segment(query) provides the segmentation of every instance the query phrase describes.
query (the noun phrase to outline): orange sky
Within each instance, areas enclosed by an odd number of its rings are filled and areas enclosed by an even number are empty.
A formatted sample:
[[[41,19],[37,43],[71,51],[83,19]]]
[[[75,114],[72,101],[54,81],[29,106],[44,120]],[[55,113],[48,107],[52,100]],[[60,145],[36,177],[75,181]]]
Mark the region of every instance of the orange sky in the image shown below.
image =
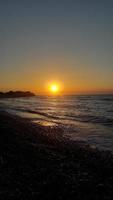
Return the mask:
[[[64,94],[89,93],[108,93],[113,91],[113,87],[112,70],[106,71],[106,73],[100,69],[102,68],[95,68],[93,64],[90,61],[90,63],[84,59],[81,61],[79,61],[79,57],[75,60],[72,58],[68,56],[68,60],[67,57],[63,57],[61,58],[45,58],[43,61],[43,58],[39,60],[38,58],[30,58],[26,61],[22,61],[17,64],[18,68],[12,70],[11,72],[10,68],[6,72],[3,68],[2,72],[2,76],[0,73],[1,79],[0,77],[1,82],[0,89],[3,90],[30,90],[38,94],[49,94],[49,84],[56,83],[60,86],[60,93]],[[40,66],[39,68],[37,67]]]

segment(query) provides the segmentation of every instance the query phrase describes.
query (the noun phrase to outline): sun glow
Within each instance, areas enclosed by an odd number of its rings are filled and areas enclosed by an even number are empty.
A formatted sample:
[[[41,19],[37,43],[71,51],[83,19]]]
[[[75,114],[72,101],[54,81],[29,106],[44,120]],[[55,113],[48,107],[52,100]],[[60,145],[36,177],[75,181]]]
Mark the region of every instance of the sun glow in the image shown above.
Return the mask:
[[[45,90],[46,88],[45,92],[48,94],[46,95],[62,95],[63,90],[63,86],[61,82],[57,81],[59,82],[55,82],[51,81],[45,84]]]
[[[58,84],[54,83],[50,83],[48,88],[50,93],[53,94],[59,94],[60,89]]]
[[[55,94],[59,92],[59,86],[56,84],[52,84],[50,87],[50,91]]]

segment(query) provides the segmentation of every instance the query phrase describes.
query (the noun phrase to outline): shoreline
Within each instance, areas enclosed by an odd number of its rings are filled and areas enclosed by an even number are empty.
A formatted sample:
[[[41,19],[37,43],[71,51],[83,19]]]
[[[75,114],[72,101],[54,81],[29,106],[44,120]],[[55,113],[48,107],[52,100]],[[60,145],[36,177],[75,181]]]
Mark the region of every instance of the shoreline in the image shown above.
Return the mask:
[[[1,178],[2,180],[0,184],[0,198],[2,199],[12,197],[17,197],[17,196],[21,199],[32,199],[36,197],[41,200],[49,198],[52,199],[70,199],[74,198],[79,199],[112,199],[113,191],[113,154],[109,151],[104,151],[93,148],[86,144],[82,144],[81,142],[72,142],[64,140],[62,130],[53,128],[45,127],[40,126],[42,125],[36,125],[31,122],[27,119],[12,115],[6,112],[0,111],[0,164]]]

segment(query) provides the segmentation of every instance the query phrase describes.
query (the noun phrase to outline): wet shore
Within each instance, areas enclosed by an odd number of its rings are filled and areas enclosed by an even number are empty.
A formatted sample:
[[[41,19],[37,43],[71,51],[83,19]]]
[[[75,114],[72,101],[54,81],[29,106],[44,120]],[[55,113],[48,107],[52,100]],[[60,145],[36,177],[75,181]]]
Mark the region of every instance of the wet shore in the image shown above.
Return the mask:
[[[85,144],[78,142],[72,142],[64,140],[62,130],[57,128],[44,127],[37,125],[32,124],[29,120],[20,118],[9,114],[4,112],[0,112],[0,175],[1,179],[0,184],[0,199],[11,199],[15,198],[22,199],[37,199],[41,200],[46,199],[71,199],[91,199],[89,200],[98,199],[112,199],[113,193],[113,156],[111,152],[107,151],[100,151]]]

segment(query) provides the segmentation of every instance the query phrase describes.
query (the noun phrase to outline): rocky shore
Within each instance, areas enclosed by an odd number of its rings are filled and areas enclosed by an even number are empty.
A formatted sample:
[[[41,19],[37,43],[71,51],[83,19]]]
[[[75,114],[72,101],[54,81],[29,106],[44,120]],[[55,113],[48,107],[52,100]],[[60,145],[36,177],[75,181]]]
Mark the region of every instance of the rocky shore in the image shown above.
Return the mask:
[[[100,151],[87,145],[83,144],[79,142],[73,142],[67,141],[63,139],[62,130],[57,128],[44,127],[37,125],[32,124],[29,120],[20,118],[9,114],[4,112],[0,112],[0,199],[25,199],[29,200],[36,199],[40,200],[51,199],[57,200],[66,199],[70,200],[73,199],[83,199],[95,200],[100,199],[105,200],[113,198],[113,155],[108,151]]]

